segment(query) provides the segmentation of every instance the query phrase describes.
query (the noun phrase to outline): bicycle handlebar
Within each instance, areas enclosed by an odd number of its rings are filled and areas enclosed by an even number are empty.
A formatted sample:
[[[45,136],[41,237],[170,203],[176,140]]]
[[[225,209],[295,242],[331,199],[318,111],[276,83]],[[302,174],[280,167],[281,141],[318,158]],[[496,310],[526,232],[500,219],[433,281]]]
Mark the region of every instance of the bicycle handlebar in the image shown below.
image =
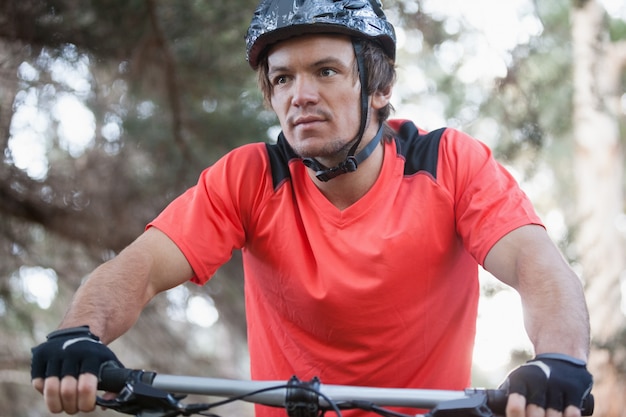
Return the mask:
[[[294,377],[289,381],[262,381],[240,380],[160,374],[138,370],[106,366],[101,369],[98,388],[105,391],[120,393],[115,400],[98,400],[98,404],[125,413],[140,416],[166,416],[187,415],[235,400],[286,408],[289,412],[290,407],[305,405],[334,410],[340,415],[339,409],[381,409],[385,407],[403,407],[432,410],[426,415],[431,417],[457,415],[470,411],[476,416],[504,415],[507,398],[505,390],[469,388],[463,391],[401,388],[387,388],[323,384],[317,379],[307,382],[303,382]],[[228,400],[212,404],[196,404],[185,406],[178,401],[177,394],[193,394],[229,398]],[[593,414],[593,396],[589,395],[585,400],[581,409],[582,415],[588,416]],[[161,410],[164,414],[154,414],[154,410]],[[147,410],[151,412],[141,414]]]

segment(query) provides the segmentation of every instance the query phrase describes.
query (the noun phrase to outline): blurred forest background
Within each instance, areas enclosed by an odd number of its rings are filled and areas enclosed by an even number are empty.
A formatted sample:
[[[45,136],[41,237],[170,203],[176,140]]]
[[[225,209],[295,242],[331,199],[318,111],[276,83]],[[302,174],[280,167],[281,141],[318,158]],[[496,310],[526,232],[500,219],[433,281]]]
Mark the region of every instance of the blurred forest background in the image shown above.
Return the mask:
[[[168,202],[195,182],[201,170],[234,147],[250,142],[271,140],[277,134],[276,119],[264,106],[252,72],[245,62],[243,37],[257,0],[202,1],[198,0],[5,0],[0,3],[0,217],[0,417],[47,416],[42,399],[30,386],[30,350],[58,325],[74,291],[93,268],[123,249]],[[626,235],[624,152],[626,121],[626,6],[621,1],[577,0],[462,1],[385,0],[385,10],[399,31],[399,78],[394,100],[398,116],[409,117],[428,130],[448,124],[471,133],[492,147],[500,160],[515,174],[533,200],[554,238],[585,284],[592,319],[593,347],[590,366],[595,375],[596,417],[626,416]],[[206,287],[185,286],[156,298],[131,331],[112,345],[125,365],[168,373],[240,378],[248,376],[240,256],[237,252]],[[484,285],[484,299],[506,290],[487,279]],[[524,348],[512,348],[511,366],[530,355]],[[513,12],[517,26],[510,27],[503,15]],[[476,381],[491,381],[477,371]]]

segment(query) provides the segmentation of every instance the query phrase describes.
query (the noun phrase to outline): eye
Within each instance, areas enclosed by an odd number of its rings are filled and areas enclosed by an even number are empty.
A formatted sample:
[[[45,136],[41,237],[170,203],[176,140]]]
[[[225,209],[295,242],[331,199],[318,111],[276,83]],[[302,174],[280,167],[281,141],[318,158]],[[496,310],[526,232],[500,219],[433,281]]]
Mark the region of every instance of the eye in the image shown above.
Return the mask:
[[[288,77],[285,75],[281,75],[283,74],[275,76],[271,79],[271,84],[274,85],[279,85],[286,84],[288,80]]]
[[[338,73],[334,70],[330,68],[324,68],[320,70],[320,75],[323,77],[330,77]]]

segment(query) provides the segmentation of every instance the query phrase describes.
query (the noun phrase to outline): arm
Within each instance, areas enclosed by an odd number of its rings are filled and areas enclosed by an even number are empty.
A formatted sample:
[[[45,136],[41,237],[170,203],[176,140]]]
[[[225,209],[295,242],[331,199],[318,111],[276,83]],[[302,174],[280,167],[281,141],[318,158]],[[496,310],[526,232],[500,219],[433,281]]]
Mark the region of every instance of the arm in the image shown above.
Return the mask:
[[[106,345],[124,333],[135,323],[144,307],[156,294],[184,283],[192,277],[193,271],[179,248],[163,233],[155,228],[150,228],[116,257],[94,270],[85,283],[77,291],[60,327],[63,328],[84,325],[89,325],[92,332],[99,337]]]
[[[109,343],[127,331],[135,322],[146,304],[158,293],[185,282],[193,275],[192,269],[181,251],[166,235],[155,228],[150,228],[116,257],[97,268],[77,291],[60,327],[61,329],[89,324],[92,333],[99,337],[104,344]],[[92,373],[82,373],[77,377],[70,375],[59,377],[57,371],[46,378],[34,377],[33,386],[43,394],[47,405],[51,412],[56,413],[63,411],[73,415],[78,411],[92,411],[95,407],[95,400],[97,388],[97,376]],[[106,354],[108,350],[104,346],[97,348]],[[45,363],[48,358],[42,357],[38,361]]]
[[[534,346],[536,354],[557,352],[566,354],[586,361],[589,351],[590,334],[588,313],[580,280],[567,264],[543,228],[539,226],[529,225],[516,229],[505,236],[492,247],[485,260],[485,268],[497,278],[517,290],[520,294],[524,310],[525,324],[529,336]]]
[[[521,297],[526,329],[535,349],[535,354],[554,353],[564,354],[586,362],[589,352],[590,337],[589,318],[581,282],[565,261],[543,228],[539,226],[527,225],[512,231],[495,244],[485,259],[485,268],[500,280],[516,289]],[[526,405],[525,398],[515,395],[511,395],[507,409],[507,416],[523,416]],[[581,415],[576,407],[568,407],[565,411],[566,416]]]

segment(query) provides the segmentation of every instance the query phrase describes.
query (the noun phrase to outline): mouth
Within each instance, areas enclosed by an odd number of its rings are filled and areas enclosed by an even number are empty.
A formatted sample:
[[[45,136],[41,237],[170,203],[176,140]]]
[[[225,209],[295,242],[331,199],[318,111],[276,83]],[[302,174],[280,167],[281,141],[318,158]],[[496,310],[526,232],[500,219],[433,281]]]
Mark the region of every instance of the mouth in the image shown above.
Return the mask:
[[[305,116],[301,116],[294,119],[293,124],[292,122],[293,127],[300,127],[298,126],[304,127],[309,126],[316,123],[323,122],[324,120],[322,117],[313,115],[307,115]]]

